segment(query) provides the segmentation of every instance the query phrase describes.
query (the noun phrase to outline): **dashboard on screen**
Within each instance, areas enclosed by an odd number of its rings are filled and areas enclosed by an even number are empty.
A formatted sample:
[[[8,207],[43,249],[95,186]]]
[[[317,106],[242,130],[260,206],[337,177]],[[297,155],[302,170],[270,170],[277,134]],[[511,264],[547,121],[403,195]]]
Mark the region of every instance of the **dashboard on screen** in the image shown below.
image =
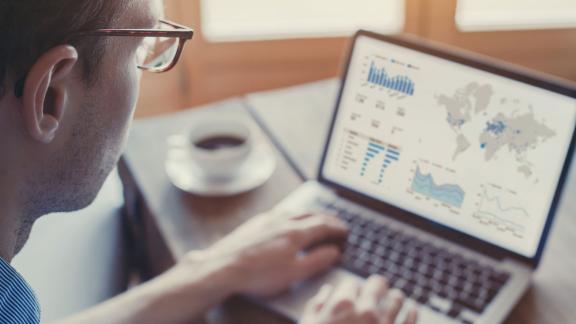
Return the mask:
[[[355,44],[322,172],[327,180],[527,257],[535,256],[557,187],[573,134],[576,118],[576,103],[573,98],[437,57],[365,36],[359,36]]]

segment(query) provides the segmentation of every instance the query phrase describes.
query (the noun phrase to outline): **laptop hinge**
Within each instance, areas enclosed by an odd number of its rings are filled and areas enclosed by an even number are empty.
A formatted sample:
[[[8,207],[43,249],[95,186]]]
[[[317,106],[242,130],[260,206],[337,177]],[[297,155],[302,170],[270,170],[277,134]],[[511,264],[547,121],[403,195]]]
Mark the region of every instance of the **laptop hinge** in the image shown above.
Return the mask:
[[[324,182],[323,184],[341,198],[347,200],[376,212],[385,215],[410,226],[413,226],[419,229],[465,247],[490,258],[500,261],[509,258],[532,268],[534,267],[530,262],[525,259],[503,249],[447,227],[433,222],[421,216],[416,215],[396,207],[359,194],[345,188],[340,188]]]

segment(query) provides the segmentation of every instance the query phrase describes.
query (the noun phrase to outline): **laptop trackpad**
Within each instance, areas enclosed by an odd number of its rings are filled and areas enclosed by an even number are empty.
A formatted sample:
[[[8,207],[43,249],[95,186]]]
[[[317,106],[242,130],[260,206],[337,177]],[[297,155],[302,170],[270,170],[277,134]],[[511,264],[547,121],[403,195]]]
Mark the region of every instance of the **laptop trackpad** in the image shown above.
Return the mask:
[[[292,319],[296,319],[300,318],[304,311],[306,305],[318,292],[324,284],[330,284],[335,287],[344,281],[349,280],[362,281],[365,280],[349,272],[339,269],[334,269],[322,276],[302,283],[294,287],[290,292],[278,297],[263,302],[263,304],[284,315]]]

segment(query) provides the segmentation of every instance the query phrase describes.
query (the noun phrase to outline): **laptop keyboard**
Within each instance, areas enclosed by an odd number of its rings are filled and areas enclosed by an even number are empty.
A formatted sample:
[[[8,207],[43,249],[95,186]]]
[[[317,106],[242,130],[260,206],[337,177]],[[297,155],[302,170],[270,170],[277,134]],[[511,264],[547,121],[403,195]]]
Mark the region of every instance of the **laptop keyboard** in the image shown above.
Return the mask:
[[[421,240],[416,237],[373,221],[341,207],[330,203],[323,203],[323,207],[335,212],[349,225],[350,230],[341,265],[345,269],[364,277],[374,274],[379,274],[387,277],[392,287],[402,290],[406,296],[438,312],[444,313],[448,316],[466,323],[473,322],[463,313],[481,314],[509,279],[509,274],[477,261],[449,251],[439,246]]]

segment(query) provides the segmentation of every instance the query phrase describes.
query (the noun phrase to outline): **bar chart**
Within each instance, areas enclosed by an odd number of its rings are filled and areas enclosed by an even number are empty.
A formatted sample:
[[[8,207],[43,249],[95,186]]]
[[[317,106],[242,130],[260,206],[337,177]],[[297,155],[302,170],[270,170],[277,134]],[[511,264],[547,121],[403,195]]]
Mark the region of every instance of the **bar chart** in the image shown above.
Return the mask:
[[[402,93],[406,95],[413,96],[415,91],[415,85],[413,81],[406,76],[401,75],[395,76],[390,76],[387,72],[385,68],[380,68],[372,61],[370,64],[370,66],[367,79],[368,83],[372,84],[396,91]]]
[[[374,137],[351,130],[346,130],[344,140],[339,150],[339,165],[341,170],[347,173],[352,177],[357,178],[359,177],[374,185],[379,185],[385,183],[386,170],[401,159],[401,148],[395,145],[387,143]]]
[[[367,176],[368,171],[372,170],[374,181],[380,184],[383,182],[384,173],[391,163],[399,161],[400,153],[399,148],[390,144],[385,144],[378,140],[369,137],[360,174],[361,178]]]

